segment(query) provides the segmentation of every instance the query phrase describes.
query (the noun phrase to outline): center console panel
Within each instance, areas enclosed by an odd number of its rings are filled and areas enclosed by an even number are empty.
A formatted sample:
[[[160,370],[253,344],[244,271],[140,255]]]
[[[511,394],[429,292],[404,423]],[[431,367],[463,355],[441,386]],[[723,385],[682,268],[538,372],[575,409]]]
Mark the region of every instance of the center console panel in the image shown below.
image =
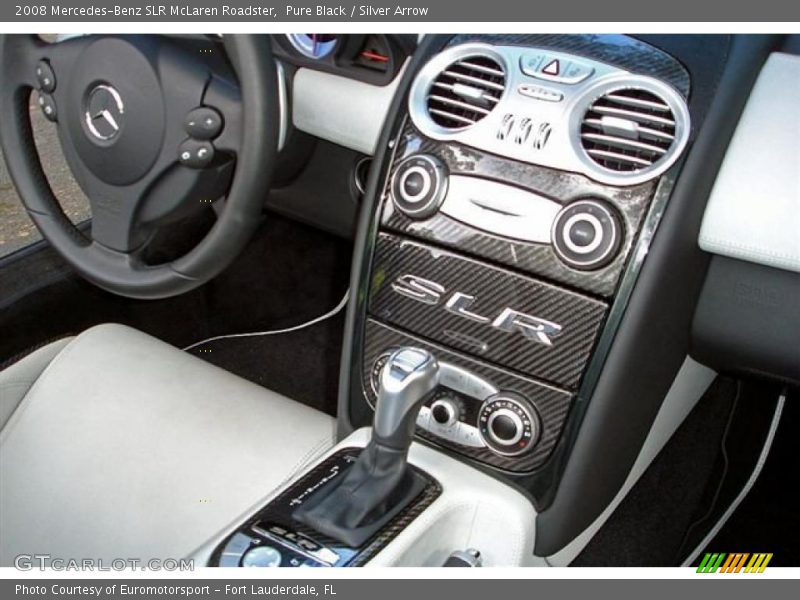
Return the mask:
[[[527,488],[538,508],[557,484],[558,466],[590,398],[592,381],[586,374],[599,368],[669,193],[673,170],[689,141],[688,74],[679,62],[660,50],[624,36],[544,36],[457,36],[417,70],[395,123],[370,220],[365,223],[367,243],[359,285],[347,414],[354,427],[368,424],[376,397],[375,379],[390,352],[401,346],[417,346],[433,352],[449,374],[419,415],[416,434],[427,442]]]

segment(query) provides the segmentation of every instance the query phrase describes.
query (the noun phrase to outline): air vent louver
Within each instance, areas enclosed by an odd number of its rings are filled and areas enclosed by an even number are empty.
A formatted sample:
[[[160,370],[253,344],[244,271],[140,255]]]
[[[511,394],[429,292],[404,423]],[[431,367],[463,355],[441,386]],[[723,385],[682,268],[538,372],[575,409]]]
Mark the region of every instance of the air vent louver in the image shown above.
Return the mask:
[[[581,123],[580,133],[582,147],[591,159],[603,168],[618,172],[636,172],[659,163],[672,149],[676,135],[676,121],[672,109],[661,97],[649,91],[635,88],[613,90],[599,97],[588,108]]]
[[[501,64],[486,55],[472,55],[454,62],[436,76],[430,87],[426,100],[426,105],[429,116],[439,126],[449,129],[459,129],[473,125],[488,115],[500,100],[505,88],[505,72]]]

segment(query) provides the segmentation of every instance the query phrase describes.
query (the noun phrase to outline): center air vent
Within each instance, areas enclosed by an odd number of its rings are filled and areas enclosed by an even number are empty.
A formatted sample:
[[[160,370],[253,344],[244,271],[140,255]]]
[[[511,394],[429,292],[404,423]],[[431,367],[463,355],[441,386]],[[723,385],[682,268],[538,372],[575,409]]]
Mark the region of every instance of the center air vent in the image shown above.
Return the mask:
[[[451,63],[432,80],[426,99],[427,113],[433,122],[445,129],[460,129],[473,125],[488,115],[499,101],[505,89],[506,74],[502,65],[494,59],[484,55],[470,55]]]
[[[676,148],[676,117],[671,107],[664,99],[652,92],[637,88],[625,88],[609,91],[590,104],[583,117],[580,128],[581,145],[592,161],[607,170],[623,173],[640,171],[652,168],[671,159]]]

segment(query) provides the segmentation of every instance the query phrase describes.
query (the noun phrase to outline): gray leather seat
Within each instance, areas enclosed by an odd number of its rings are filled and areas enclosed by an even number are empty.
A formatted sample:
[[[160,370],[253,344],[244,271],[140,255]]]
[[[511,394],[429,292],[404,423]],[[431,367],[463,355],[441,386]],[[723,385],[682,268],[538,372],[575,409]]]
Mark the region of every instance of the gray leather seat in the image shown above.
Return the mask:
[[[238,518],[331,446],[335,440],[335,419],[241,379],[140,332],[120,325],[101,325],[74,338],[47,345],[0,373],[0,566],[12,566],[17,555],[49,554],[54,558],[137,558],[179,558],[189,555],[206,540]]]

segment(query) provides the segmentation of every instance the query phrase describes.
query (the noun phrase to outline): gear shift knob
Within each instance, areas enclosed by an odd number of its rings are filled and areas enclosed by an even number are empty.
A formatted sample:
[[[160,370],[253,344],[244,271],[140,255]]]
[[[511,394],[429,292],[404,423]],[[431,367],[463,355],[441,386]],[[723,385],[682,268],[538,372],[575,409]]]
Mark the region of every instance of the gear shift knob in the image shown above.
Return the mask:
[[[293,518],[321,533],[355,548],[362,545],[415,499],[426,487],[428,480],[408,465],[407,457],[420,407],[436,389],[439,379],[439,366],[433,355],[425,350],[405,346],[392,354],[381,372],[372,439],[346,473],[316,491],[313,495],[294,511]]]
[[[419,409],[439,384],[439,366],[434,356],[429,352],[418,348],[404,347],[394,352],[389,358],[380,374],[378,395],[373,426],[373,438],[374,442],[393,449],[405,450],[410,446]]]

